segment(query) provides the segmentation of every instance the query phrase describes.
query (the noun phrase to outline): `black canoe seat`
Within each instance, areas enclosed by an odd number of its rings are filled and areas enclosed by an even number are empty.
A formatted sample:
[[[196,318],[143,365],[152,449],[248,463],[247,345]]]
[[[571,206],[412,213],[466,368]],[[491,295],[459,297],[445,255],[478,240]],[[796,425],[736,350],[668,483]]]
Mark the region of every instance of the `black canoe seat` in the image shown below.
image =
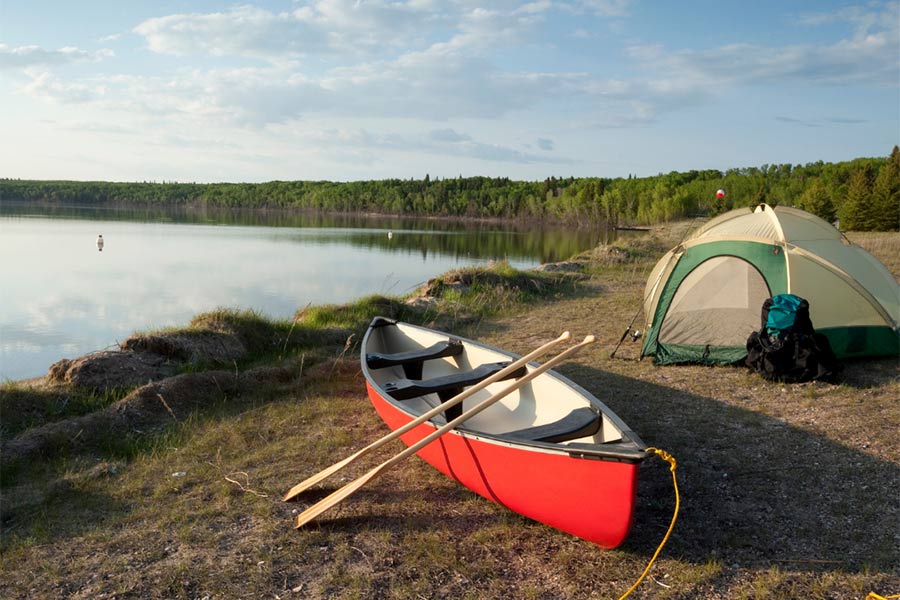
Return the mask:
[[[420,379],[422,372],[422,363],[427,360],[453,356],[459,356],[465,350],[461,341],[452,339],[439,342],[427,348],[412,351],[395,353],[366,353],[366,364],[371,369],[379,369],[399,365],[403,367],[405,376],[410,379]]]
[[[397,400],[406,400],[422,396],[431,393],[437,393],[443,403],[462,392],[464,388],[478,383],[490,377],[508,366],[511,362],[500,362],[498,363],[487,363],[468,371],[432,378],[427,380],[409,379],[401,379],[386,383],[381,386],[391,397]],[[451,407],[444,413],[448,422],[462,413],[462,403]],[[527,373],[527,369],[523,366],[502,379],[520,378]]]
[[[601,427],[601,417],[596,411],[588,407],[584,407],[573,410],[563,418],[553,423],[521,429],[503,434],[498,437],[508,437],[524,440],[557,443],[580,438],[595,434]]]

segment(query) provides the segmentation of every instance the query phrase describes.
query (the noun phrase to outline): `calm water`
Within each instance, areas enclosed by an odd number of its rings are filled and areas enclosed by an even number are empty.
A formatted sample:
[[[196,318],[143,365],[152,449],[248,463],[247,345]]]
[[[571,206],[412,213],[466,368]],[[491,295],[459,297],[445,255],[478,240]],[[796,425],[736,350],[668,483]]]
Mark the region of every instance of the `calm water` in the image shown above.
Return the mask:
[[[513,229],[507,225],[465,225],[403,219],[373,219],[262,213],[201,211],[62,209],[39,209],[0,204],[0,380],[42,376],[53,362],[113,346],[135,331],[186,324],[196,314],[219,307],[253,308],[270,317],[285,318],[308,304],[341,303],[374,293],[402,295],[434,276],[455,268],[505,259],[518,269],[563,259],[597,244],[602,233],[585,229]],[[95,246],[98,233],[106,240],[102,252]]]

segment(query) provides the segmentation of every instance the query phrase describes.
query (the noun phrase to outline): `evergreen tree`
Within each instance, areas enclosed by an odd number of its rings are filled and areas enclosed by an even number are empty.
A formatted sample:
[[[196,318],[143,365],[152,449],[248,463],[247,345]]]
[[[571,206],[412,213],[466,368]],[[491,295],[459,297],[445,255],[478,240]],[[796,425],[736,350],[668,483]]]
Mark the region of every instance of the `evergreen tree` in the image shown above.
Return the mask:
[[[807,188],[798,201],[801,209],[816,215],[829,222],[834,222],[836,215],[836,211],[829,192],[825,185],[820,179],[816,178]]]
[[[892,152],[887,161],[880,169],[873,187],[872,196],[874,229],[881,231],[897,231],[900,226],[900,148],[895,145]]]
[[[869,231],[875,229],[874,208],[872,203],[871,168],[867,165],[860,165],[852,171],[848,184],[846,197],[841,209],[841,226],[843,230],[862,231]]]

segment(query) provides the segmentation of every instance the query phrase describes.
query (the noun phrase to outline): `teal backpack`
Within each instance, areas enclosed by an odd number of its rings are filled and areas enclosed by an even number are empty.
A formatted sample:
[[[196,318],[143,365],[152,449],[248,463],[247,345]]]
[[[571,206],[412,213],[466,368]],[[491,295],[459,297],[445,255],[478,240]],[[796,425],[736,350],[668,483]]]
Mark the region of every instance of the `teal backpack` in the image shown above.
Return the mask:
[[[809,315],[809,301],[792,294],[780,294],[763,301],[760,330],[751,333],[746,343],[747,351],[746,366],[769,380],[792,383],[816,380],[833,381],[837,374],[839,366],[827,337],[815,331]]]
[[[783,339],[788,333],[793,332],[809,335],[815,334],[809,315],[809,303],[804,299],[792,294],[779,294],[764,302],[762,310],[764,325],[769,336]]]

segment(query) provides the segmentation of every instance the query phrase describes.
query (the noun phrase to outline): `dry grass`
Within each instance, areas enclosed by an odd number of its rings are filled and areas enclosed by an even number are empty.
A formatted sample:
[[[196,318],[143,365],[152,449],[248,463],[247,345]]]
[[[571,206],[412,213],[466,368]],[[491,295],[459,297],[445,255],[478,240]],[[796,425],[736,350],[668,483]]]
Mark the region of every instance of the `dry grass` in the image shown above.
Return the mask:
[[[522,518],[463,489],[416,458],[387,473],[302,531],[291,528],[293,515],[321,495],[403,448],[397,443],[335,477],[323,491],[283,504],[279,497],[291,485],[383,435],[386,429],[368,405],[353,348],[346,357],[305,368],[299,379],[259,386],[217,407],[192,413],[163,429],[136,434],[132,452],[110,452],[101,447],[62,458],[38,461],[3,485],[0,597],[62,598],[541,598],[617,598],[639,575],[667,527],[674,501],[666,464],[653,460],[642,467],[636,523],[625,545],[611,552]],[[896,498],[900,475],[898,364],[893,360],[849,363],[840,384],[769,384],[739,368],[661,367],[636,359],[639,345],[626,341],[614,360],[608,356],[637,308],[655,249],[596,270],[577,290],[504,316],[468,321],[463,333],[522,354],[567,328],[576,336],[595,332],[602,341],[560,370],[601,398],[649,444],[665,448],[677,456],[683,508],[674,534],[649,577],[631,597],[671,599],[794,598],[840,599],[900,593],[900,510]],[[900,276],[899,234],[869,234],[850,238],[868,248]],[[665,232],[651,247],[664,247],[674,232]]]

